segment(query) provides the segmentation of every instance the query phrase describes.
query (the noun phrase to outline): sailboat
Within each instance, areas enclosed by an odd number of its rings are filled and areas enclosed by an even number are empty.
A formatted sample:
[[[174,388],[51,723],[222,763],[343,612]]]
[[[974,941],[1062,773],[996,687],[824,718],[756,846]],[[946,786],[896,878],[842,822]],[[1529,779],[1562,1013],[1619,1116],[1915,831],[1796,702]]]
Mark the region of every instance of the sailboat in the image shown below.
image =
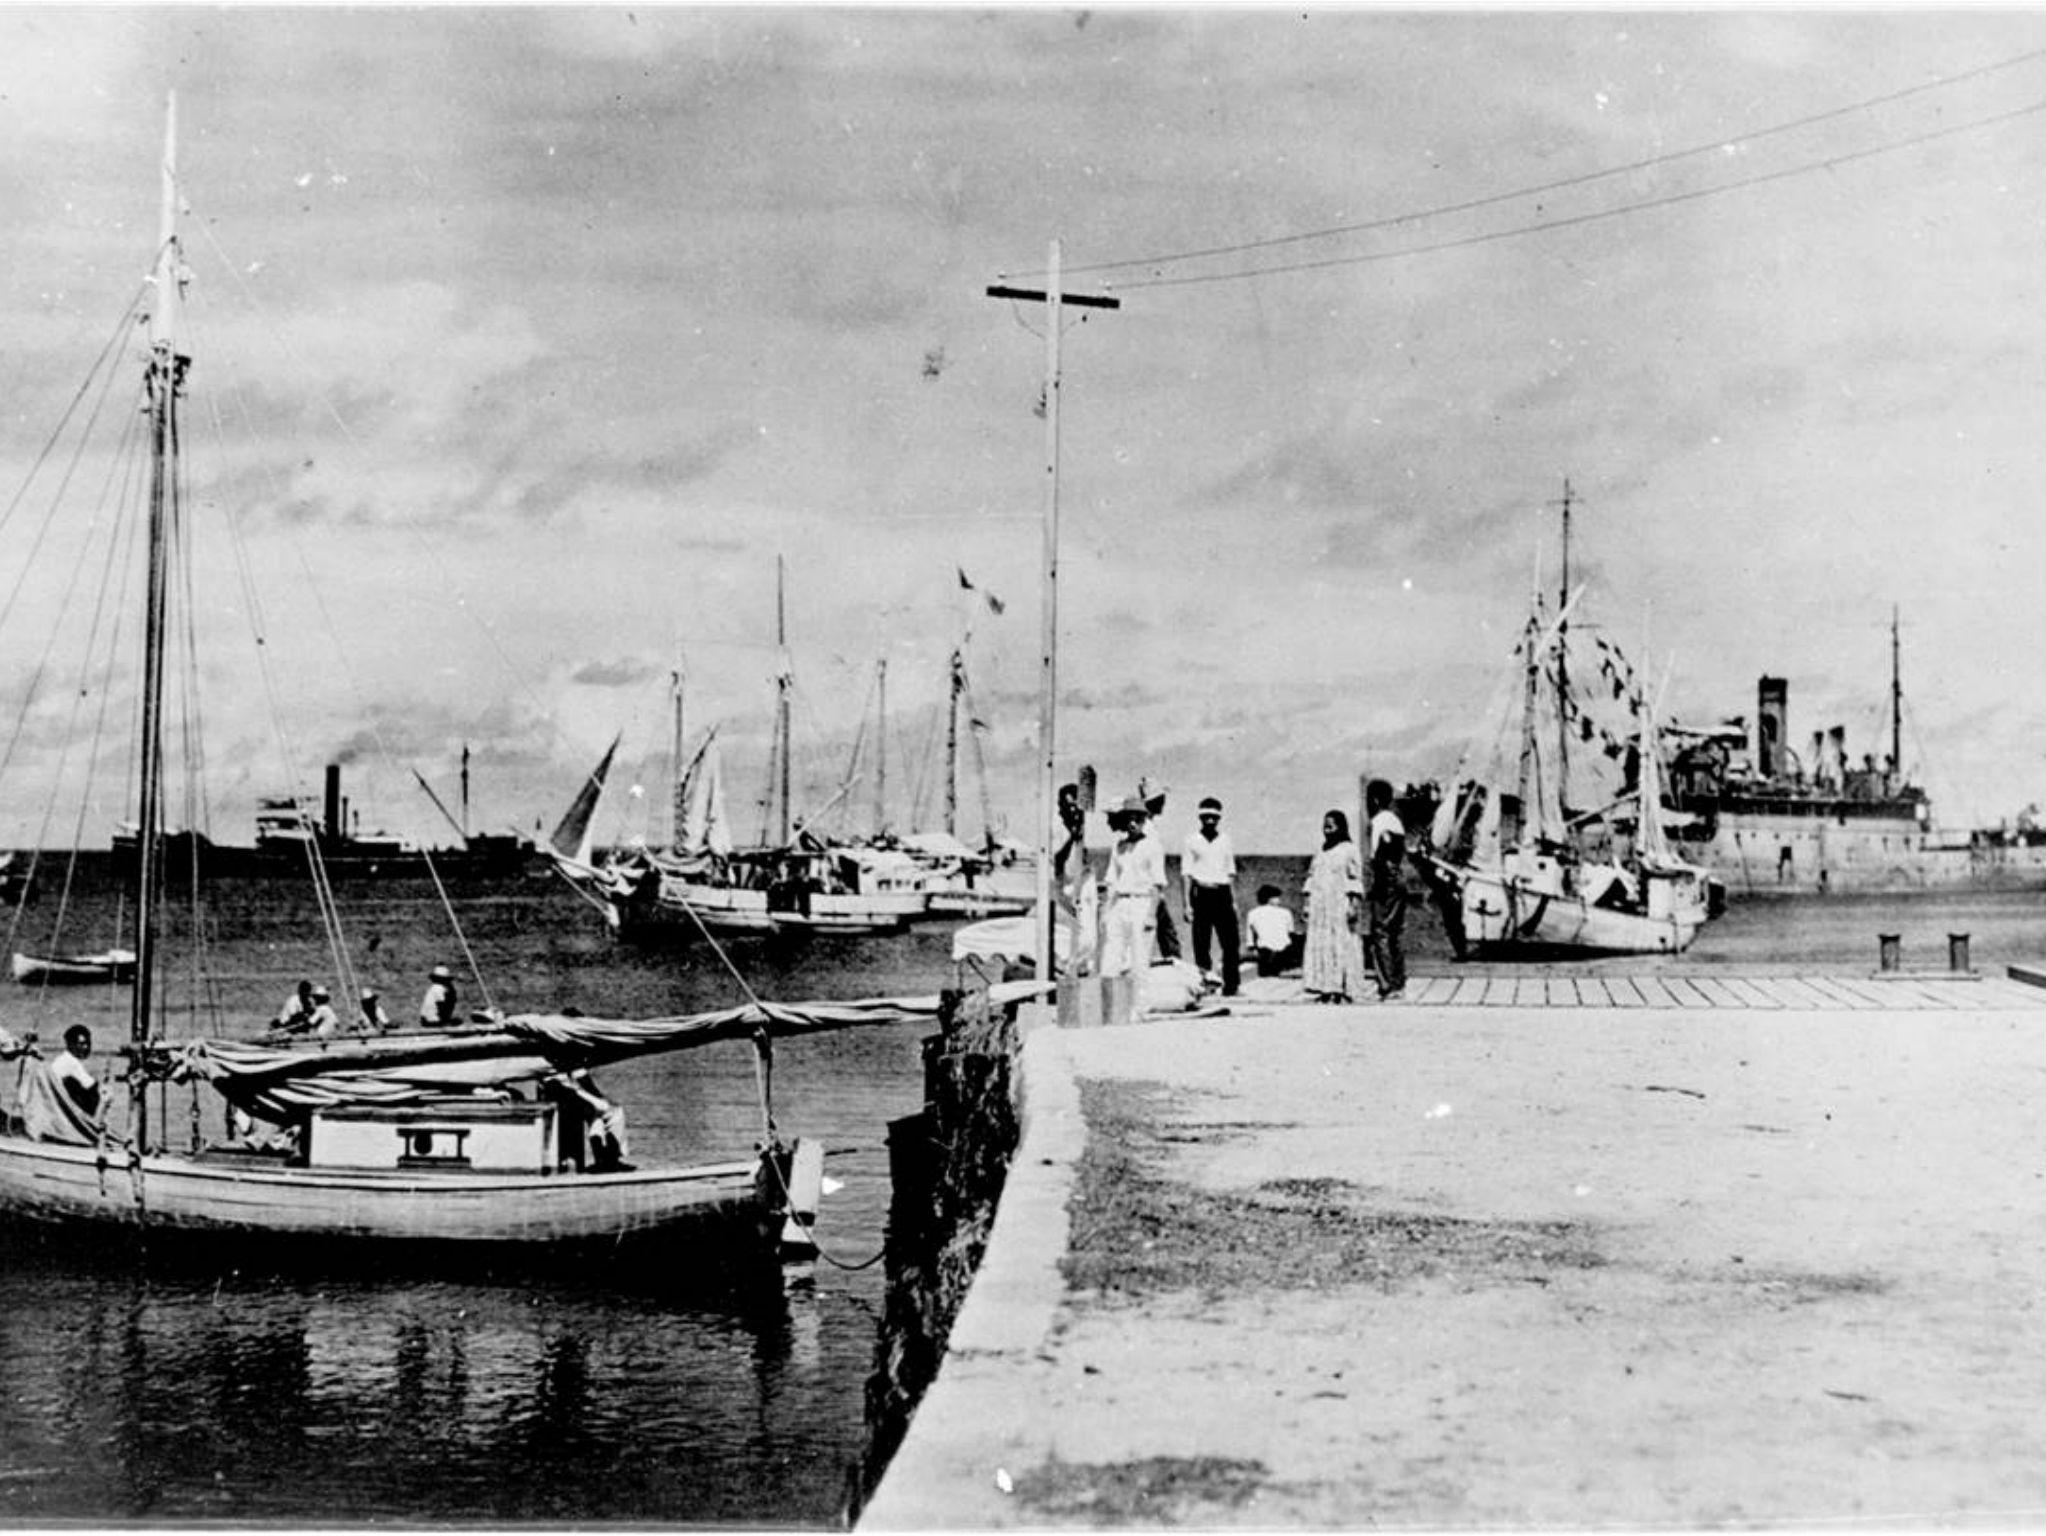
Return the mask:
[[[162,171],[161,232],[148,285],[147,355],[143,369],[147,566],[135,761],[138,839],[120,874],[132,883],[138,949],[121,1076],[88,1095],[66,1087],[76,1068],[44,1058],[35,1040],[0,1032],[0,1055],[20,1060],[20,1100],[0,1131],[0,1214],[102,1239],[136,1232],[203,1237],[208,1254],[229,1259],[262,1242],[313,1240],[335,1255],[390,1256],[413,1251],[615,1252],[653,1240],[692,1244],[676,1250],[686,1263],[731,1252],[706,1234],[739,1234],[751,1250],[811,1253],[822,1153],[815,1141],[783,1140],[771,1107],[771,1041],[778,1035],[923,1014],[934,999],[789,1006],[754,1001],[715,1013],[637,1021],[519,1013],[440,1029],[271,1044],[231,1034],[176,1040],[159,1031],[156,1009],[165,903],[166,657],[191,599],[191,538],[178,416],[192,361],[179,347],[183,294],[174,97],[168,112]],[[588,1071],[622,1059],[736,1038],[753,1042],[762,1105],[758,1143],[724,1160],[684,1167],[636,1168],[624,1162],[618,1110],[596,1092]],[[208,1095],[225,1114],[225,1135],[208,1139],[198,1105]],[[180,1085],[194,1097],[190,1117],[170,1111],[171,1088]],[[124,1096],[124,1116],[93,1102]]]
[[[577,804],[549,844],[556,869],[601,911],[614,931],[624,933],[782,934],[828,932],[863,936],[899,932],[928,910],[924,868],[898,848],[834,844],[792,816],[790,757],[791,675],[786,656],[778,562],[777,645],[784,660],[777,673],[772,802],[778,830],[752,849],[735,847],[724,793],[721,755],[714,726],[677,774],[673,836],[668,849],[632,848],[593,862],[590,823],[597,801]],[[591,781],[600,796],[611,752]],[[679,759],[681,695],[678,676],[675,702]]]
[[[902,849],[924,866],[929,908],[933,915],[990,918],[1028,914],[1035,904],[1035,866],[1026,850],[1003,844],[996,835],[988,808],[985,767],[981,764],[983,848],[971,848],[958,837],[959,742],[962,707],[967,709],[969,734],[978,764],[981,750],[971,714],[964,641],[949,659],[945,742],[943,827],[935,831],[909,833],[898,840]]]
[[[1711,914],[1708,873],[1674,853],[1664,827],[1661,752],[1654,707],[1640,690],[1619,686],[1638,727],[1633,742],[1607,741],[1630,765],[1620,792],[1595,810],[1573,814],[1567,807],[1569,743],[1574,735],[1588,740],[1595,727],[1581,693],[1572,689],[1566,636],[1576,597],[1566,588],[1551,622],[1538,604],[1526,624],[1518,651],[1523,670],[1520,743],[1514,787],[1519,823],[1508,832],[1501,784],[1462,783],[1443,802],[1421,867],[1444,899],[1456,903],[1466,940],[1482,951],[1538,950],[1609,953],[1676,953],[1688,947]],[[1608,681],[1630,673],[1603,640]]]

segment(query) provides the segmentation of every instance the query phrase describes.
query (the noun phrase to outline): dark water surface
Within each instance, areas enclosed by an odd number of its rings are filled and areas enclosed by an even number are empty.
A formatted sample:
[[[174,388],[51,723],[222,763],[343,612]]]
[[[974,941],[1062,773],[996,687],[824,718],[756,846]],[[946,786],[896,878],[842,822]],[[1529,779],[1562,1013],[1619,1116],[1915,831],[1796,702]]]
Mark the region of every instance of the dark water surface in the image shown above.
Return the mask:
[[[468,1276],[262,1273],[229,1255],[171,1273],[123,1255],[60,1256],[9,1232],[0,1295],[0,1523],[244,1521],[265,1524],[592,1522],[820,1527],[842,1522],[848,1474],[864,1445],[863,1400],[882,1311],[882,1267],[851,1268],[880,1250],[889,1195],[885,1126],[921,1101],[920,1024],[857,1029],[780,1044],[773,1096],[783,1130],[821,1137],[833,1151],[819,1237],[833,1259],[787,1274],[537,1274],[515,1264]],[[703,947],[661,953],[616,946],[566,888],[541,880],[459,900],[463,938],[498,1005],[637,1017],[726,1005],[744,993]],[[1814,899],[1739,903],[1683,958],[1589,962],[1596,968],[1873,970],[1879,933],[1900,933],[1906,966],[1943,966],[1948,932],[1968,932],[1978,967],[2046,957],[2046,895]],[[253,1034],[298,977],[334,978],[310,897],[282,881],[220,885],[201,915],[175,914],[166,992],[174,1016],[201,1028]],[[759,1131],[752,1052],[730,1043],[607,1070],[602,1085],[628,1112],[635,1162],[745,1156]],[[788,948],[754,942],[732,953],[757,993],[782,1000],[933,991],[953,979],[947,926],[888,940],[823,939]],[[431,964],[471,969],[430,884],[405,883],[341,892],[350,953],[398,1018],[411,1017]],[[0,1023],[53,1040],[70,1021],[88,1022],[103,1050],[126,1034],[126,994],[5,986]],[[63,903],[49,885],[8,947],[42,943],[62,906],[71,945],[111,943],[121,904],[102,884]],[[1450,968],[1439,928],[1424,903],[1412,913],[1410,946],[1421,971]],[[1271,877],[1296,901],[1305,860],[1247,860],[1246,890]],[[211,994],[191,981],[191,956],[203,942],[220,982]]]
[[[514,1264],[463,1277],[249,1272],[232,1255],[171,1271],[121,1255],[59,1254],[3,1229],[0,1282],[0,1521],[508,1522],[548,1520],[819,1526],[837,1524],[863,1436],[863,1395],[882,1313],[882,1266],[691,1275],[533,1274]],[[664,953],[617,946],[564,886],[539,880],[457,900],[463,936],[498,1006],[638,1017],[726,1005],[744,998],[738,981],[703,947]],[[824,1252],[850,1267],[873,1257],[883,1242],[889,1192],[885,1126],[921,1103],[920,1042],[930,1025],[882,1025],[781,1042],[775,1051],[774,1104],[783,1131],[822,1138],[834,1181],[817,1226]],[[173,1018],[233,1034],[255,1034],[298,977],[333,978],[312,898],[283,881],[218,885],[201,920],[175,914],[165,986]],[[607,1069],[605,1092],[626,1109],[634,1160],[643,1165],[748,1155],[760,1132],[758,1085],[750,1046],[729,1042]],[[785,1000],[931,992],[953,979],[947,927],[879,941],[825,938],[786,947],[753,941],[732,954],[758,995]],[[432,885],[405,882],[340,892],[351,953],[396,1018],[412,1018],[433,963],[469,970]],[[103,1054],[126,1035],[127,990],[38,990],[0,982],[0,1024],[53,1041],[71,1021],[87,1022]],[[75,891],[63,925],[73,947],[111,943],[119,901],[104,890]],[[8,945],[42,944],[63,904],[48,886]],[[197,932],[220,979],[211,998],[189,979]],[[185,1094],[172,1090],[169,1123],[183,1127]]]

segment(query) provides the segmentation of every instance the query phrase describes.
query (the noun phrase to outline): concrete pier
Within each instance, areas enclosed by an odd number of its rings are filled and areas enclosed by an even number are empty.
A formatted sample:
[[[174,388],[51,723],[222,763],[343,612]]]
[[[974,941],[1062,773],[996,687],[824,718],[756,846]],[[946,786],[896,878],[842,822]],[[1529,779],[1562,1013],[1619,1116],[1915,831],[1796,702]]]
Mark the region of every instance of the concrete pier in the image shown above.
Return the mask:
[[[2046,1516],[2046,1321],[2046,990],[2018,973],[1886,974],[1820,977],[1530,972],[1416,977],[1401,1004],[1316,1007],[1273,988],[1222,1015],[1086,1029],[1031,1028],[1023,1052],[1023,1134],[988,1248],[933,1385],[858,1525],[864,1530],[1127,1526],[2031,1524]]]

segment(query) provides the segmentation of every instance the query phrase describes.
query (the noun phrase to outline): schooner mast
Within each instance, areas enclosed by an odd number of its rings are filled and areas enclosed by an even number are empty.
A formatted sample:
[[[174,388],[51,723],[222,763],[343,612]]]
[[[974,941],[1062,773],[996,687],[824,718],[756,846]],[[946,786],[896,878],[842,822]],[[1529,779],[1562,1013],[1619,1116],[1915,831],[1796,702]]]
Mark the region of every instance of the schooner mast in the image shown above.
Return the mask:
[[[160,234],[151,280],[154,296],[149,319],[150,354],[145,377],[152,448],[148,508],[148,539],[138,789],[137,900],[138,956],[131,1015],[131,1039],[138,1045],[148,1040],[153,1007],[159,888],[162,876],[163,706],[168,567],[178,509],[176,463],[179,446],[177,403],[191,359],[176,349],[182,287],[187,277],[177,229],[176,108],[174,93],[169,97],[163,158]],[[137,1144],[147,1144],[146,1095],[137,1095]]]

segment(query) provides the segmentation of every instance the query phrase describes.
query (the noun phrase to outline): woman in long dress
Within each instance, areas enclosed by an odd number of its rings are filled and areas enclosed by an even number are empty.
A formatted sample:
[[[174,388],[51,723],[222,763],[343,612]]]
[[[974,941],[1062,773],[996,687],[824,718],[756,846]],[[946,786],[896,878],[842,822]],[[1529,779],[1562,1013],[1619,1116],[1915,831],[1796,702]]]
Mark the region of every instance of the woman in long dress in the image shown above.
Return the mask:
[[[1346,815],[1338,810],[1329,810],[1322,821],[1323,845],[1313,858],[1305,889],[1306,916],[1303,973],[1305,989],[1320,1002],[1347,1002],[1362,998],[1365,986],[1362,948],[1359,936],[1363,898],[1362,867],[1358,849],[1350,839]]]

